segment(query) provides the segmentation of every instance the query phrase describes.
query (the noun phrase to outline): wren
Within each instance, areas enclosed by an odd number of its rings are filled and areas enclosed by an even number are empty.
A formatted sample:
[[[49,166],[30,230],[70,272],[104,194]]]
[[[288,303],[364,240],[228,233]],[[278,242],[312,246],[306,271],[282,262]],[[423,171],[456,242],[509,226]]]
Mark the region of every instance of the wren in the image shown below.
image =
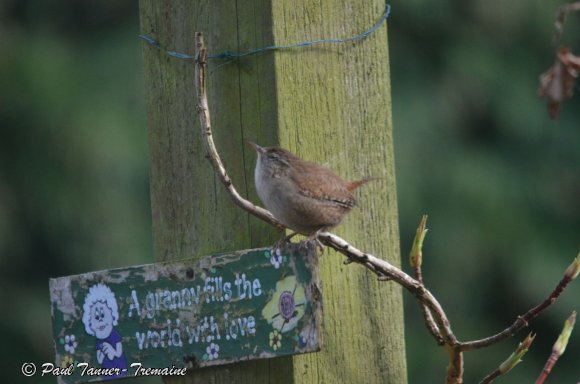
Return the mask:
[[[377,178],[370,178],[349,182],[344,180],[326,167],[300,158],[286,150],[278,147],[262,147],[249,141],[258,154],[255,171],[255,184],[258,196],[269,211],[285,226],[295,232],[308,236],[310,240],[316,240],[319,233],[336,227],[357,203],[352,193],[358,187]]]

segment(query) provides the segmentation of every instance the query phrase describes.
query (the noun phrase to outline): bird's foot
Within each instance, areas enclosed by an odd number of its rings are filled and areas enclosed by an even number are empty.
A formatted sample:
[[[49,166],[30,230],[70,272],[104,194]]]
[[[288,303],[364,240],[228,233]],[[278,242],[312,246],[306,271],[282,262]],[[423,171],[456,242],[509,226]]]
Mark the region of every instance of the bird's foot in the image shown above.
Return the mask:
[[[302,242],[301,243],[301,247],[303,247],[307,249],[309,246],[313,246],[316,249],[320,250],[320,255],[324,254],[325,248],[325,247],[318,237],[321,230],[320,230],[313,233],[315,234],[310,235],[307,239]]]
[[[273,254],[277,251],[275,250],[280,250],[280,251],[284,249],[288,243],[292,243],[289,241],[298,233],[294,232],[289,235],[285,236],[283,236],[273,245],[271,249]]]

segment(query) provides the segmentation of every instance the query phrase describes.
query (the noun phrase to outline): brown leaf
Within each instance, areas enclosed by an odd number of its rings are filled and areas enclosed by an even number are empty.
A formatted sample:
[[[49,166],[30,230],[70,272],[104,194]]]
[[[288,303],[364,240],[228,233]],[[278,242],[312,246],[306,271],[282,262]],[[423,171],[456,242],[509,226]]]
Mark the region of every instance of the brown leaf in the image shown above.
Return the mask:
[[[580,70],[580,57],[573,55],[566,47],[562,47],[558,53],[554,65],[540,76],[539,81],[540,85],[538,91],[540,97],[547,98],[549,115],[553,120],[558,117],[562,102],[572,97],[578,73]]]

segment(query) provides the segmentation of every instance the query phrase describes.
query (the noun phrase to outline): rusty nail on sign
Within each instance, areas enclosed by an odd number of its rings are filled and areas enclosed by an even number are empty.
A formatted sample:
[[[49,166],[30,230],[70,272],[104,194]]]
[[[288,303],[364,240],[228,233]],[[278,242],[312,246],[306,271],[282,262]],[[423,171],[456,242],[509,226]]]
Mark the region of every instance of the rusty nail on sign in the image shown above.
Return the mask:
[[[50,293],[56,356],[55,367],[63,369],[58,382],[75,383],[133,376],[148,372],[164,374],[200,367],[316,351],[321,348],[322,312],[317,256],[313,249],[290,245],[284,249],[271,250],[266,248],[247,250],[205,257],[197,261],[183,260],[135,266],[50,279]]]

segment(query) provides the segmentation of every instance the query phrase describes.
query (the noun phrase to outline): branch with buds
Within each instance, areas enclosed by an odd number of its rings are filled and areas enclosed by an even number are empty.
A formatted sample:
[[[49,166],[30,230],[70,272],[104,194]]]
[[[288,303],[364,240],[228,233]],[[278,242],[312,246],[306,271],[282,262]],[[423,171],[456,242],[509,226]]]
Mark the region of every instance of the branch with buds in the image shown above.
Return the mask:
[[[317,238],[325,245],[346,256],[345,264],[356,263],[362,265],[378,276],[379,280],[391,280],[402,286],[416,298],[421,306],[427,327],[437,343],[445,348],[450,358],[446,376],[446,384],[462,383],[463,371],[463,352],[469,350],[490,346],[513,335],[528,325],[528,321],[535,317],[555,301],[566,287],[580,272],[580,254],[567,270],[563,279],[546,300],[523,315],[518,317],[512,325],[496,335],[480,340],[460,342],[453,333],[450,322],[444,310],[433,294],[423,284],[421,271],[422,257],[422,245],[427,232],[426,225],[427,217],[423,216],[416,235],[410,257],[410,262],[415,274],[415,278],[384,260],[363,251],[350,244],[345,240],[331,233],[321,232]],[[203,140],[211,165],[235,204],[251,214],[278,228],[284,227],[268,210],[257,206],[245,199],[238,193],[224,167],[214,143],[205,85],[206,61],[207,56],[201,33],[197,32],[196,37],[196,51],[195,60],[197,99],[197,109],[199,116]]]
[[[566,321],[562,330],[552,349],[551,354],[546,363],[540,375],[536,381],[536,384],[543,384],[547,378],[558,359],[563,355],[567,346],[570,336],[575,324],[576,320],[576,312],[574,311]]]
[[[535,338],[536,334],[529,333],[525,339],[521,342],[513,353],[494,371],[485,377],[479,384],[485,384],[492,383],[494,379],[508,372],[514,368],[518,364],[522,361],[522,357],[526,354]]]

